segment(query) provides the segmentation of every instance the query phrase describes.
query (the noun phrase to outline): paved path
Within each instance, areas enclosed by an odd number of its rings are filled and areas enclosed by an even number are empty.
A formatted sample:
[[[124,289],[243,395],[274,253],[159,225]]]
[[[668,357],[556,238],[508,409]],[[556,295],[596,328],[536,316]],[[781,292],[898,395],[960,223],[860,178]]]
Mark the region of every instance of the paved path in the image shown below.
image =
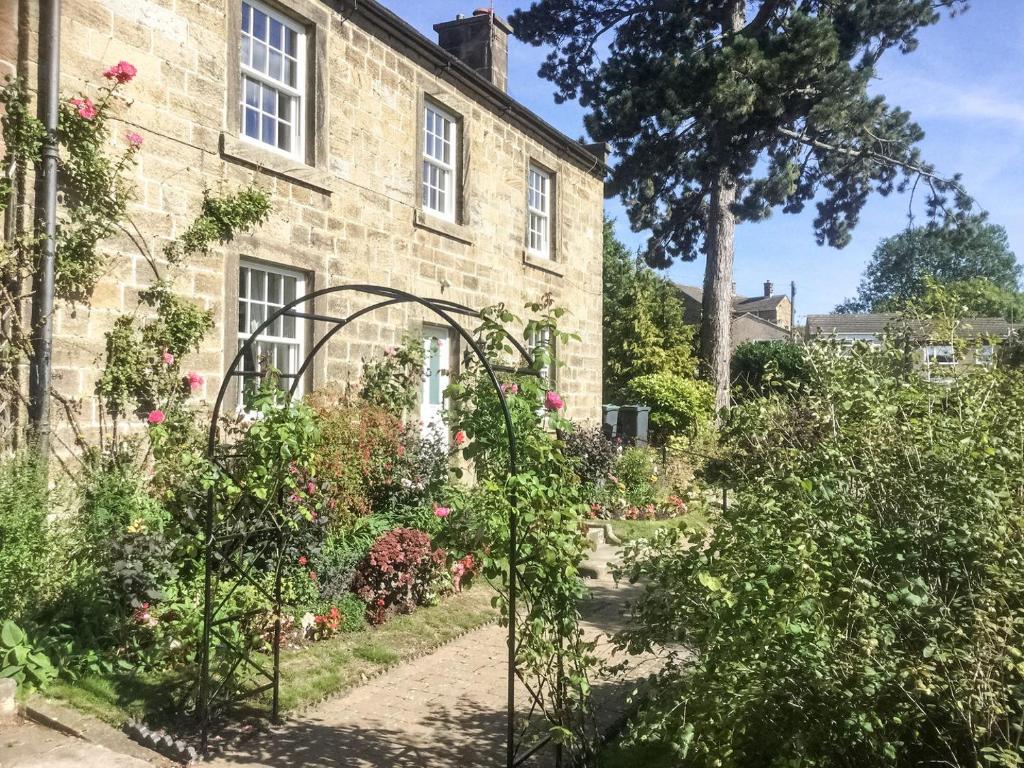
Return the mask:
[[[330,768],[392,767],[397,768],[484,768],[504,766],[506,689],[506,636],[504,628],[489,626],[470,633],[421,659],[399,666],[384,675],[287,722],[270,733],[226,750],[209,765],[221,768],[291,767]],[[617,587],[607,573],[606,564],[615,555],[612,547],[601,546],[592,561],[603,575],[590,583],[592,596],[583,607],[588,632],[598,635],[621,628],[623,607],[632,595],[632,587]],[[595,688],[600,720],[611,720],[622,706],[607,706],[608,701],[620,705],[636,678],[653,670],[653,660],[644,660],[621,680],[598,682]],[[549,756],[541,755],[530,765],[543,766],[551,761]],[[603,656],[611,655],[611,647],[602,641]],[[522,689],[517,696],[525,706],[527,694]]]
[[[0,768],[153,768],[153,764],[51,729],[22,720],[0,723]]]

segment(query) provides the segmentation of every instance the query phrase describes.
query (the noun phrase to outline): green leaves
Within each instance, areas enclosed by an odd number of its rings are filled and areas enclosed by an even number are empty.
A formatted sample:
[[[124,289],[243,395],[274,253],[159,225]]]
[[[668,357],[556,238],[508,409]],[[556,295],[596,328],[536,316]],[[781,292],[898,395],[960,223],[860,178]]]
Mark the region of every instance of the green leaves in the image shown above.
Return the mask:
[[[5,620],[0,628],[0,678],[10,678],[15,680],[19,686],[30,690],[34,688],[43,688],[56,678],[57,671],[45,654],[36,649],[25,632],[11,620]]]

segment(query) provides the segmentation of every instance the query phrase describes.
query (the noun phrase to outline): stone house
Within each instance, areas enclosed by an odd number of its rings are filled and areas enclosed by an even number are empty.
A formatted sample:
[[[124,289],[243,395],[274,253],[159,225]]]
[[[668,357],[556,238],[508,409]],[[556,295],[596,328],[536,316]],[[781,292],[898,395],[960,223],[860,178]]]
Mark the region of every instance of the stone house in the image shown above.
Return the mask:
[[[933,380],[944,380],[953,369],[963,365],[987,365],[993,363],[995,346],[1019,333],[1019,328],[1002,318],[964,318],[949,332],[937,334],[933,327],[920,321],[906,321],[896,314],[882,313],[811,315],[807,317],[806,338],[835,339],[845,348],[861,343],[877,348],[881,345],[885,336],[891,332],[906,332],[921,345],[913,351],[924,375]]]
[[[763,295],[759,297],[734,296],[733,303],[731,344],[733,353],[742,343],[754,341],[790,340],[792,336],[793,306],[790,297],[783,294],[775,294],[772,282],[765,281]],[[697,286],[677,285],[678,294],[683,304],[684,320],[690,324],[699,324],[702,314],[703,290]]]
[[[561,133],[507,95],[509,24],[487,10],[438,24],[436,44],[373,0],[64,0],[61,23],[61,83],[63,99],[97,85],[106,66],[125,59],[139,71],[126,91],[134,101],[112,133],[137,132],[144,138],[136,169],[137,200],[129,214],[153,247],[179,234],[197,213],[205,190],[223,194],[254,183],[271,193],[272,217],[260,230],[193,262],[176,278],[175,289],[214,311],[217,327],[188,365],[205,377],[205,399],[215,396],[225,367],[250,329],[288,298],[335,284],[375,284],[479,307],[503,302],[515,313],[547,294],[570,311],[563,326],[583,339],[559,352],[557,383],[574,418],[598,420],[601,403],[603,147],[585,145]],[[54,377],[62,394],[79,399],[84,426],[98,423],[94,387],[105,335],[116,315],[134,310],[138,294],[154,277],[138,249],[126,238],[111,240],[109,267],[87,307],[59,307],[55,321]],[[398,306],[364,317],[333,337],[302,383],[304,390],[353,382],[360,360],[397,343],[406,335],[421,336],[434,363],[424,384],[424,416],[437,413],[437,389],[460,358],[459,340],[414,306]],[[0,75],[19,72],[34,88],[37,76],[38,0],[0,0]],[[299,319],[261,340],[261,352],[286,373],[327,330],[321,321]],[[337,316],[370,302],[349,295],[318,302],[306,312]]]

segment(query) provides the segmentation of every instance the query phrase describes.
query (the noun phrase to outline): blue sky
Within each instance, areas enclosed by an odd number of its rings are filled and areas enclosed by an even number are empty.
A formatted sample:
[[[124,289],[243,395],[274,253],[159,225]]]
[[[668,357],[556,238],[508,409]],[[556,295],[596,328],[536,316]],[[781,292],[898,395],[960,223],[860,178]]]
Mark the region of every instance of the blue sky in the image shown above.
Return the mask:
[[[1019,261],[1024,255],[1024,219],[1017,213],[1024,198],[1024,79],[1020,76],[1024,43],[1024,2],[1005,0],[975,0],[969,12],[922,31],[920,48],[906,56],[891,51],[882,62],[875,90],[909,111],[925,131],[923,155],[942,172],[962,172],[967,189],[991,215],[991,221],[1005,226]],[[797,283],[797,317],[829,311],[845,297],[853,295],[864,266],[879,240],[906,227],[907,200],[894,196],[872,198],[863,213],[850,245],[841,251],[816,245],[812,232],[813,207],[799,215],[777,214],[767,221],[740,225],[736,245],[736,281],[739,294],[759,294],[764,280],[773,280],[777,292],[792,280]],[[545,52],[514,41],[510,48],[510,94],[573,138],[583,135],[582,111],[577,104],[554,104],[552,85],[535,75]],[[434,40],[432,24],[472,12],[475,5],[446,0],[383,0],[385,4]],[[618,200],[607,200],[606,209],[617,221],[618,235],[632,247],[640,247],[646,236],[632,232]],[[679,282],[702,284],[704,264],[702,260],[674,265],[665,273]],[[506,15],[523,2],[495,0],[495,11]]]

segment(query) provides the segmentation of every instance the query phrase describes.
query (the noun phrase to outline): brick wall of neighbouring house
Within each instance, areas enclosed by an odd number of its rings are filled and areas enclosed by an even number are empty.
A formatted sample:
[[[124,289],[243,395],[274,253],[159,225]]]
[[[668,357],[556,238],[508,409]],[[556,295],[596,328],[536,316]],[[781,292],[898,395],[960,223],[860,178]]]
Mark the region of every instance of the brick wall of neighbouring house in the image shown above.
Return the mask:
[[[237,268],[239,256],[309,271],[315,287],[346,283],[373,283],[480,307],[502,301],[515,311],[549,291],[570,312],[564,326],[583,338],[560,351],[559,383],[576,418],[597,419],[601,411],[601,254],[603,187],[600,170],[549,134],[545,140],[472,92],[473,88],[386,30],[376,30],[346,3],[292,0],[275,3],[313,18],[320,61],[318,105],[322,126],[309,152],[317,167],[290,172],[265,151],[240,145],[230,82],[235,55],[233,0],[63,0],[61,84],[66,95],[100,82],[102,68],[123,58],[138,67],[138,78],[125,89],[135,102],[112,131],[117,142],[126,129],[144,135],[135,177],[139,195],[130,215],[155,253],[194,218],[205,190],[228,193],[254,181],[272,194],[273,212],[266,226],[176,273],[175,288],[216,313],[217,328],[186,365],[206,376],[205,398],[212,399],[220,382],[226,343],[234,352]],[[82,422],[94,425],[98,414],[93,390],[106,332],[115,316],[135,308],[138,292],[152,283],[153,271],[127,236],[109,242],[109,267],[88,306],[60,307],[56,321],[55,375],[61,392],[81,400]],[[461,116],[464,124],[465,194],[464,223],[435,230],[416,224],[419,114],[426,96]],[[314,367],[314,386],[342,384],[353,377],[359,359],[397,342],[405,332],[419,333],[424,315],[412,308],[391,308],[338,334]],[[556,269],[539,269],[524,260],[527,164],[531,159],[556,172]],[[20,38],[30,83],[36,84],[37,1],[0,0],[6,18],[20,15],[19,33],[0,32],[0,67],[13,68]],[[337,298],[317,304],[316,311],[335,315],[360,305],[361,300]],[[345,15],[329,9],[332,5],[349,8]]]

